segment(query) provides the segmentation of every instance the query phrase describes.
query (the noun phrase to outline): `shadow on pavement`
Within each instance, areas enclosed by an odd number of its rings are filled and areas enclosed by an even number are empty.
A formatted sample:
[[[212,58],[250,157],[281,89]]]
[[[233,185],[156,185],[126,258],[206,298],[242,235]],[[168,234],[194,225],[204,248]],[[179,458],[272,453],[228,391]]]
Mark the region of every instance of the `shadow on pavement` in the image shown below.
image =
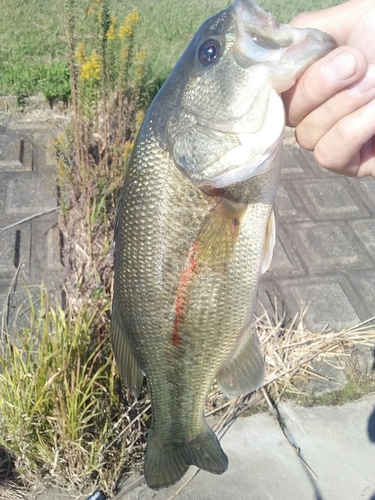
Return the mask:
[[[370,416],[368,423],[368,435],[371,442],[375,443],[375,406],[374,409]],[[374,499],[375,500],[375,496]]]
[[[368,425],[368,434],[370,441],[375,443],[375,406],[374,409],[369,418]],[[375,370],[375,350],[373,350],[373,353],[374,361],[372,369]],[[375,500],[375,495],[370,499],[371,500]]]

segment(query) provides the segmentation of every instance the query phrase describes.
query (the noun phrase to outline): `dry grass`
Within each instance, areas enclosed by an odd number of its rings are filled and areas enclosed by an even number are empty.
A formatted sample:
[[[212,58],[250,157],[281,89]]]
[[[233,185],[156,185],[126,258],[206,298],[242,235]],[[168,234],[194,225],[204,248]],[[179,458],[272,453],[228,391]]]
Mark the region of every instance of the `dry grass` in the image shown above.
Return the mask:
[[[284,326],[285,318],[273,318],[265,311],[264,315],[257,319],[255,326],[262,346],[266,367],[266,378],[262,388],[258,391],[249,395],[243,395],[218,405],[218,401],[222,401],[222,394],[215,384],[208,398],[207,405],[207,416],[220,414],[220,418],[213,429],[220,435],[232,421],[240,415],[256,405],[267,406],[265,394],[269,394],[275,403],[279,402],[286,390],[303,394],[295,385],[295,380],[318,377],[323,378],[320,374],[316,373],[312,364],[314,360],[324,360],[328,362],[333,359],[343,361],[339,370],[350,363],[352,350],[359,345],[366,346],[369,350],[375,347],[375,329],[373,325],[373,318],[355,327],[337,332],[330,330],[319,332],[312,332],[307,329],[303,320],[306,311],[298,314],[290,321],[289,326]]]

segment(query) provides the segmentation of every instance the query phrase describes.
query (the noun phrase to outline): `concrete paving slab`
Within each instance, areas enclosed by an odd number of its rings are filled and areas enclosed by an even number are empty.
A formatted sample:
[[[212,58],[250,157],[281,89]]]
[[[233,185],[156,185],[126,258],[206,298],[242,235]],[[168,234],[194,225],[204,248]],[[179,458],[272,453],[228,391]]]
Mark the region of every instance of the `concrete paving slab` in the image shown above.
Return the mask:
[[[221,443],[229,459],[229,469],[224,475],[217,476],[201,471],[197,475],[176,497],[180,500],[233,500],[375,500],[375,395],[362,400],[339,407],[326,407],[304,408],[292,403],[284,403],[280,405],[280,411],[288,436],[316,475],[317,479],[313,477],[291,447],[273,418],[267,413],[237,419],[224,436]],[[175,486],[158,492],[151,491],[146,485],[137,488],[126,495],[125,500],[168,500],[195,471],[190,471],[188,475]]]

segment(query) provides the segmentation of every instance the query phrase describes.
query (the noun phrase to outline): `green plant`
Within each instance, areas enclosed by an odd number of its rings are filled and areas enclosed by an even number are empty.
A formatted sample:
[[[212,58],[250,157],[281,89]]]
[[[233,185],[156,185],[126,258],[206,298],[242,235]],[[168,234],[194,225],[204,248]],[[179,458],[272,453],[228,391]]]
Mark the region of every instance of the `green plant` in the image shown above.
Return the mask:
[[[136,440],[140,446],[143,439],[141,424],[137,435],[128,425],[132,407],[127,401],[120,389],[119,379],[108,339],[102,327],[108,322],[108,306],[97,301],[73,314],[69,311],[64,311],[57,305],[52,308],[42,288],[39,303],[34,305],[30,297],[30,326],[6,338],[0,358],[0,444],[14,457],[16,468],[26,483],[33,484],[43,479],[44,484],[67,484],[83,489],[99,483],[101,487],[111,492],[121,471],[129,461],[130,451]]]
[[[83,283],[81,287],[70,287],[75,300],[100,293],[109,300],[112,277],[112,246],[114,217],[118,195],[122,184],[127,161],[130,156],[136,133],[143,119],[143,109],[147,100],[144,95],[144,84],[146,76],[145,50],[136,50],[134,42],[137,28],[140,20],[138,11],[134,8],[119,21],[111,14],[109,0],[92,0],[89,5],[87,22],[91,25],[92,38],[79,37],[75,29],[78,6],[76,0],[69,0],[67,4],[67,25],[69,52],[69,61],[74,118],[70,129],[55,142],[59,159],[58,175],[60,188],[60,198],[64,208],[61,226],[65,234],[68,248],[80,248],[79,253],[72,251],[66,258],[77,271],[73,280]]]

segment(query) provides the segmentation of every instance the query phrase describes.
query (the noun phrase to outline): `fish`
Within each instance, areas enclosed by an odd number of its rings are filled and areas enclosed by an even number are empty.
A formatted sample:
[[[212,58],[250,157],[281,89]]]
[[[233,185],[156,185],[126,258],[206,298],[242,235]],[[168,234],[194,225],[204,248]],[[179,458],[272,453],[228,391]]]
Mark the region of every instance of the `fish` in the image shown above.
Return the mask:
[[[124,384],[135,397],[139,395],[145,375],[152,405],[152,420],[145,453],[144,478],[151,489],[168,487],[179,481],[192,465],[215,474],[222,474],[228,468],[228,460],[215,434],[205,421],[204,410],[207,396],[214,379],[228,398],[256,391],[264,381],[265,368],[259,341],[251,325],[260,276],[269,268],[276,239],[276,221],[274,204],[280,172],[285,113],[280,93],[291,87],[307,67],[337,46],[332,37],[315,29],[298,29],[282,24],[251,0],[236,0],[233,4],[205,21],[194,36],[149,108],[136,140],[126,172],[115,224],[114,290],[112,307],[111,336],[116,362]]]

